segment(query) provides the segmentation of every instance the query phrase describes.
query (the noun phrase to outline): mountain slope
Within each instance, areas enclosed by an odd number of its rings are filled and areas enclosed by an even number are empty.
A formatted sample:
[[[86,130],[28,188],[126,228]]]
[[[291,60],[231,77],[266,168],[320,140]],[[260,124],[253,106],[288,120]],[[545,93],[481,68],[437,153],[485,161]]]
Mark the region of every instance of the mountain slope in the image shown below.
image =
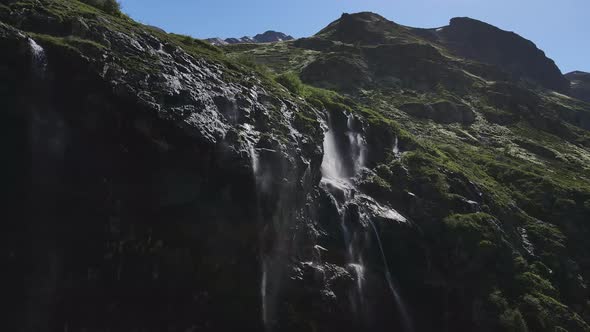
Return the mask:
[[[470,18],[453,18],[448,26],[433,30],[436,36],[441,43],[460,56],[479,61],[496,65],[513,74],[517,79],[522,77],[529,78],[547,88],[564,92],[568,91],[569,84],[553,61],[545,56],[544,52],[538,49],[534,43],[523,38],[515,33],[501,30],[491,25]]]
[[[435,46],[441,46],[450,52],[464,58],[496,66],[513,75],[513,80],[524,78],[530,79],[547,88],[563,92],[568,91],[569,85],[553,61],[549,58],[531,42],[512,32],[507,32],[485,23],[470,18],[453,18],[448,26],[435,29],[423,29],[411,28],[399,25],[373,13],[366,12],[352,15],[345,14],[338,20],[332,23],[318,33],[315,37],[352,44],[357,43],[364,45],[419,43],[429,43]]]
[[[295,93],[313,100],[315,90],[305,84],[333,90],[356,102],[367,111],[368,140],[371,151],[379,150],[389,157],[370,156],[376,175],[367,185],[375,196],[391,200],[396,208],[414,221],[425,235],[426,263],[414,256],[408,261],[393,252],[387,252],[404,291],[409,292],[419,330],[521,330],[544,331],[559,326],[569,330],[587,330],[585,305],[588,295],[584,281],[588,276],[588,247],[583,239],[588,214],[589,105],[518,77],[512,69],[493,59],[486,63],[474,56],[462,57],[431,31],[404,27],[371,13],[344,15],[314,36],[276,47],[225,48],[228,55],[238,59],[245,56],[273,69],[281,82]],[[372,138],[371,131],[392,121],[409,136],[398,134],[399,147],[392,150],[384,133]],[[557,302],[565,303],[571,312],[562,311],[546,321],[542,316],[557,308]],[[430,307],[426,304],[440,293],[448,294],[444,301]],[[485,27],[499,39],[505,38],[505,32]],[[423,272],[405,270],[423,264]],[[507,57],[520,49],[503,49]],[[528,44],[522,38],[513,36],[517,43]],[[549,267],[549,274],[537,269],[541,266]],[[546,60],[547,69],[553,68],[552,61]],[[515,55],[514,63],[523,60]],[[448,308],[443,315],[440,307]]]
[[[11,286],[4,295],[15,314],[2,323],[5,330],[58,331],[333,331],[589,331],[590,313],[588,305],[590,186],[590,105],[515,76],[501,63],[486,63],[463,57],[423,31],[397,25],[371,13],[345,15],[313,37],[280,43],[226,45],[221,49],[187,36],[168,34],[73,0],[32,1],[0,1],[0,78],[11,85],[0,86],[5,150],[11,154],[5,163],[9,215],[2,241],[3,284]]]
[[[578,71],[574,71],[565,75],[566,78],[570,81],[571,85],[571,95],[574,97],[587,102],[590,102],[590,73],[582,72]]]

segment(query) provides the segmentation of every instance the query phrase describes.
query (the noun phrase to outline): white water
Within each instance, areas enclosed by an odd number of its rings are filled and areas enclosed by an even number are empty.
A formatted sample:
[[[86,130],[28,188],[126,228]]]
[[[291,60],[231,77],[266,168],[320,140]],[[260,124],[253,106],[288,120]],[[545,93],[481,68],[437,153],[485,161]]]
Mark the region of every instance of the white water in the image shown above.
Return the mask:
[[[259,140],[260,133],[254,129],[254,127],[250,124],[246,123],[242,124],[240,134],[248,150],[252,171],[254,178],[256,187],[255,190],[257,194],[264,190],[264,183],[260,165],[260,161],[259,154],[256,148],[257,141]],[[261,319],[266,331],[270,330],[269,323],[268,300],[267,296],[268,288],[268,276],[269,272],[268,265],[268,259],[261,250],[260,256],[261,258],[261,268],[260,291]]]
[[[402,324],[404,331],[413,331],[411,320],[405,304],[402,299],[393,281],[386,258],[382,244],[379,234],[375,225],[369,217],[368,219],[371,226],[373,230],[378,243],[378,246],[380,250],[381,256],[385,271],[385,275],[388,286],[392,294],[393,298],[401,316]]]
[[[256,142],[254,141],[257,139],[258,133],[253,129],[252,125],[248,124],[243,124],[242,126],[244,130],[243,133],[248,146],[251,159],[251,164],[253,172],[255,177],[257,177],[259,172],[259,160],[258,153],[255,147]]]
[[[405,218],[395,210],[380,204],[370,197],[358,193],[352,180],[365,165],[367,151],[366,142],[362,134],[354,130],[354,117],[350,113],[347,120],[348,131],[345,133],[350,143],[350,154],[352,161],[352,170],[346,169],[346,164],[338,149],[337,138],[328,118],[328,124],[324,124],[325,133],[323,142],[324,154],[321,167],[322,176],[321,185],[327,192],[331,194],[339,213],[341,220],[341,227],[347,252],[348,267],[355,276],[357,284],[357,299],[352,301],[352,308],[358,311],[357,305],[364,306],[365,298],[364,290],[366,268],[363,261],[363,248],[358,248],[357,234],[351,233],[345,221],[345,216],[348,202],[355,201],[361,209],[363,222],[369,224],[372,228],[379,247],[385,271],[385,277],[396,306],[400,314],[404,331],[411,331],[411,321],[406,308],[395,286],[387,263],[379,234],[372,220],[367,214],[368,209],[372,214],[382,218],[399,222],[407,222]],[[398,140],[396,136],[395,145],[393,151],[396,155],[399,154]]]
[[[395,138],[393,150],[394,155],[396,155],[396,156],[400,154],[399,143],[398,137],[396,136]]]
[[[322,180],[327,179],[338,182],[349,183],[349,179],[346,175],[346,171],[337,147],[335,134],[334,131],[329,124],[324,126],[325,131],[323,145],[324,153],[321,166]]]
[[[366,143],[362,134],[354,130],[354,116],[351,114],[349,114],[347,120],[347,125],[348,129],[347,134],[350,144],[351,148],[350,152],[353,159],[353,176],[357,175],[361,168],[364,167],[366,156],[367,151],[366,147]]]
[[[262,321],[265,328],[268,330],[269,323],[266,297],[267,283],[267,272],[266,263],[263,259],[262,266],[261,291],[261,293]]]
[[[347,202],[351,201],[354,197],[355,189],[350,176],[354,176],[363,164],[362,154],[363,148],[359,146],[363,141],[359,134],[352,131],[352,120],[350,115],[348,121],[348,131],[345,133],[349,140],[351,149],[350,154],[353,158],[352,162],[352,170],[348,169],[343,157],[338,149],[336,133],[334,131],[331,124],[331,120],[328,113],[328,123],[323,126],[325,131],[323,145],[324,153],[321,168],[322,177],[321,182],[321,186],[331,195],[340,216],[340,224],[346,248],[347,260],[347,266],[356,279],[357,285],[357,294],[351,294],[351,304],[354,310],[358,311],[358,306],[363,304],[363,287],[365,279],[365,268],[360,258],[360,254],[354,245],[354,234],[351,233],[346,223],[345,218],[347,206]]]
[[[43,47],[36,43],[33,39],[29,38],[28,41],[31,52],[33,68],[36,74],[42,77],[46,71],[47,63],[47,58]]]

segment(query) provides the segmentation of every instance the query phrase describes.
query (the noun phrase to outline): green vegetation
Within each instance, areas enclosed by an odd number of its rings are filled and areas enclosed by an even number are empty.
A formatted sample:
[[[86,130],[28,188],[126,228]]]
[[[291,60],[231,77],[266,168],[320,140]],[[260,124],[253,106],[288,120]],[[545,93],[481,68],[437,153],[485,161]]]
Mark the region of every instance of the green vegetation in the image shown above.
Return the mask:
[[[92,6],[100,9],[109,14],[117,16],[121,16],[122,15],[121,11],[121,7],[120,3],[116,0],[79,0],[81,1],[88,4]]]
[[[590,312],[586,282],[590,277],[590,225],[590,132],[576,122],[590,112],[588,105],[547,91],[495,80],[502,75],[487,66],[455,57],[438,45],[433,46],[399,26],[379,28],[389,29],[380,43],[390,43],[391,49],[377,45],[367,46],[357,42],[330,41],[329,50],[321,51],[297,47],[293,41],[271,44],[242,44],[217,47],[189,36],[170,34],[134,22],[122,14],[117,2],[112,0],[75,1],[55,0],[47,3],[21,1],[0,7],[0,17],[8,22],[20,12],[32,12],[50,16],[59,31],[71,31],[72,22],[79,21],[88,30],[71,34],[26,32],[47,49],[49,56],[56,52],[75,56],[86,61],[101,61],[108,52],[110,65],[119,66],[132,76],[141,78],[157,74],[161,68],[160,58],[150,53],[115,46],[91,31],[98,26],[108,35],[123,34],[132,38],[155,38],[165,52],[172,54],[179,50],[196,59],[203,59],[216,65],[223,80],[238,83],[247,88],[258,86],[280,99],[268,101],[270,127],[263,137],[285,142],[290,131],[282,120],[281,101],[291,101],[298,106],[291,120],[296,129],[314,138],[310,145],[322,146],[318,114],[325,111],[353,113],[360,117],[371,146],[380,146],[381,151],[372,151],[371,170],[360,182],[364,190],[389,203],[395,203],[419,228],[429,255],[428,274],[435,270],[449,295],[458,289],[468,308],[477,307],[493,331],[588,331]],[[473,109],[476,115],[473,123],[439,123],[403,110],[406,104],[429,105],[437,102],[452,103]],[[354,65],[363,81],[352,89],[339,89],[339,82],[306,81],[302,71],[311,63],[322,63],[329,65]],[[316,38],[330,38],[335,32],[327,28]],[[393,137],[398,140],[401,153],[393,153]],[[416,66],[415,58],[426,58],[424,67]]]
[[[552,111],[554,102],[575,112],[589,112],[578,103],[547,94],[549,103],[537,105],[531,113],[524,113],[526,106],[508,107],[491,104],[487,98],[488,84],[483,79],[472,86],[450,88],[444,81],[431,91],[400,87],[397,81],[381,81],[380,85],[365,86],[355,92],[322,89],[302,82],[299,68],[286,63],[276,63],[283,56],[275,49],[270,62],[268,50],[260,50],[265,55],[252,61],[269,64],[278,74],[275,79],[292,93],[302,97],[317,108],[354,112],[363,117],[371,129],[386,126],[396,133],[406,151],[398,158],[391,155],[373,169],[377,174],[365,180],[365,188],[380,197],[403,196],[404,192],[410,192],[420,197],[420,213],[412,216],[420,224],[426,235],[446,257],[438,257],[438,262],[454,281],[460,280],[478,290],[473,296],[489,304],[488,312],[498,331],[517,331],[590,330],[580,315],[587,314],[585,300],[574,299],[572,294],[563,293],[563,289],[574,287],[571,274],[582,273],[585,279],[590,277],[590,247],[585,239],[590,233],[586,225],[590,211],[588,207],[590,196],[590,151],[584,146],[588,133],[556,118],[562,116]],[[408,103],[432,104],[442,100],[473,106],[477,115],[475,123],[468,126],[455,124],[441,125],[426,119],[417,119],[397,108]],[[535,253],[533,257],[523,250],[521,232],[525,232]],[[242,49],[235,47],[226,52],[257,54],[257,47],[252,46]],[[543,91],[526,92],[518,90],[510,98],[525,98],[526,94],[545,96]],[[586,263],[578,270],[572,270],[570,259]],[[477,212],[473,211],[467,200],[478,201]],[[469,70],[485,69],[476,64],[469,64]]]

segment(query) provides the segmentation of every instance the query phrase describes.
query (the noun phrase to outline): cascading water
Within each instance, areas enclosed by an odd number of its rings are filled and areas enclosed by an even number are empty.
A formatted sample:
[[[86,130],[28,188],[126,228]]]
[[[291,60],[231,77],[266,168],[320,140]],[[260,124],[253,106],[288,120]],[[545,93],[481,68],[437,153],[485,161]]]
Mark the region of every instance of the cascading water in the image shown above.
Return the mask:
[[[393,281],[385,255],[380,236],[378,231],[375,225],[369,217],[368,219],[371,227],[377,240],[378,245],[380,252],[385,271],[385,275],[388,286],[391,292],[393,298],[401,316],[402,321],[402,325],[405,331],[413,331],[411,320],[407,308],[400,295],[398,290]]]
[[[47,58],[43,47],[36,43],[33,39],[29,38],[28,41],[31,52],[32,62],[32,66],[35,73],[37,75],[40,77],[43,77],[45,73],[47,65]]]
[[[346,249],[348,267],[356,276],[356,299],[351,301],[352,308],[358,313],[358,306],[364,306],[365,295],[364,290],[366,268],[363,257],[367,248],[360,238],[361,234],[351,230],[346,221],[347,211],[351,205],[357,205],[360,211],[360,222],[371,226],[378,245],[385,271],[385,278],[402,320],[402,325],[405,331],[412,331],[411,319],[398,291],[394,284],[377,229],[369,216],[369,209],[372,214],[383,218],[400,222],[406,222],[406,219],[393,209],[381,205],[370,197],[359,193],[353,182],[353,178],[358,175],[360,171],[365,165],[367,149],[365,140],[362,134],[355,129],[355,117],[350,113],[347,117],[347,130],[345,134],[348,139],[351,162],[348,166],[338,147],[338,138],[331,121],[330,115],[328,113],[328,121],[323,125],[325,130],[323,146],[324,152],[321,168],[322,177],[321,185],[331,196],[340,216],[340,221]],[[396,143],[393,152],[398,155],[399,151],[396,137]]]
[[[399,140],[397,136],[395,138],[393,150],[394,155],[396,155],[396,156],[400,154],[399,144]]]
[[[251,165],[256,187],[255,191],[259,194],[261,189],[261,178],[259,153],[256,149],[256,142],[258,139],[259,133],[255,131],[252,125],[246,123],[241,126],[243,130],[241,133],[248,149]],[[267,290],[268,268],[267,259],[261,251],[261,270],[260,289],[261,311],[261,318],[265,329],[269,330],[269,321],[267,303]],[[257,210],[261,210],[259,206]]]
[[[354,123],[355,119],[353,114],[349,114],[347,117],[347,126],[348,130],[346,134],[349,140],[351,149],[350,153],[353,161],[353,166],[352,175],[356,176],[365,163],[366,155],[366,143],[362,134],[356,131],[354,127]]]

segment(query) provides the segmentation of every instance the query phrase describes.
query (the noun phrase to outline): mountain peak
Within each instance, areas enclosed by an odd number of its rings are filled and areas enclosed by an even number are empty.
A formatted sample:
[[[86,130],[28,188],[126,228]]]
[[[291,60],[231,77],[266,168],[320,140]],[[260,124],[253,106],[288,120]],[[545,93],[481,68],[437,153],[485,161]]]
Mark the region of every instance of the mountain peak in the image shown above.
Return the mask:
[[[265,32],[264,33],[255,35],[253,38],[256,42],[263,43],[270,42],[274,42],[290,40],[294,39],[293,37],[284,33],[271,30],[269,30]]]
[[[284,33],[271,30],[268,30],[261,34],[258,34],[253,37],[245,36],[238,38],[228,38],[224,39],[218,38],[209,38],[205,40],[214,45],[222,45],[244,43],[270,43],[284,41],[293,40],[293,37]]]
[[[401,26],[389,20],[378,14],[370,12],[361,12],[351,14],[347,13],[343,13],[339,19],[331,23],[325,28],[319,32],[316,36],[348,43],[375,44],[381,44],[386,42],[388,38],[398,34]]]
[[[460,56],[478,61],[495,65],[511,73],[516,77],[532,79],[547,88],[564,92],[568,90],[569,84],[553,60],[549,58],[531,41],[513,32],[503,30],[490,24],[469,17],[457,17],[450,20],[449,26],[436,30],[437,39]]]

